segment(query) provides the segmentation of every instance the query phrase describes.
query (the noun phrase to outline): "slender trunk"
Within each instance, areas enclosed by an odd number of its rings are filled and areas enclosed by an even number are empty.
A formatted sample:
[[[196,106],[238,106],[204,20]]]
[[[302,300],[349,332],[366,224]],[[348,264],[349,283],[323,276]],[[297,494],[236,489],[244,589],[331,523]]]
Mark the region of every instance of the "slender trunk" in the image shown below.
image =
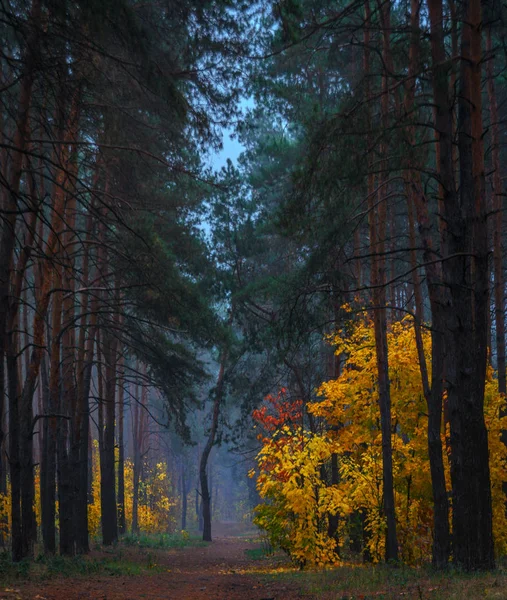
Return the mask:
[[[24,155],[28,138],[29,116],[35,72],[35,63],[38,52],[38,27],[41,11],[41,0],[33,0],[28,22],[30,26],[23,55],[24,67],[20,82],[20,92],[13,144],[15,150],[12,154],[9,174],[7,178],[8,188],[3,197],[4,216],[0,242],[0,346],[2,354],[6,350],[9,402],[9,449],[12,493],[11,504],[12,532],[12,556],[14,561],[18,561],[30,554],[33,543],[33,515],[28,516],[27,495],[28,486],[26,480],[29,460],[31,469],[32,456],[29,456],[31,435],[27,430],[27,422],[30,418],[30,413],[24,413],[25,403],[22,398],[19,402],[19,385],[17,369],[16,336],[12,331],[8,332],[8,314],[11,307],[10,288],[11,274],[16,237],[16,225],[18,210],[18,203]],[[0,406],[3,411],[4,405],[4,388],[2,388]]]
[[[423,192],[419,169],[410,164],[406,179],[410,244],[410,258],[413,276],[415,311],[414,327],[424,396],[428,407],[428,447],[434,508],[433,517],[433,537],[432,562],[435,567],[442,568],[447,565],[450,554],[449,508],[446,486],[441,435],[444,364],[445,358],[443,328],[443,299],[441,271],[434,262],[436,255],[433,249],[433,242],[427,200]],[[414,208],[416,212],[423,246],[423,257],[426,264],[426,274],[432,318],[432,380],[430,385],[421,332],[421,325],[424,317],[422,289],[417,264]],[[411,116],[415,105],[415,78],[419,68],[419,41],[420,37],[419,18],[420,5],[418,0],[411,0],[411,38],[408,86],[406,93],[406,113]],[[415,128],[411,124],[408,129],[409,143],[413,148],[415,144]]]
[[[143,409],[145,394],[145,388],[143,387],[140,399],[139,394],[139,384],[136,382],[136,391],[134,400],[132,425],[133,431],[133,498],[132,521],[132,532],[135,536],[139,534],[138,508],[139,504],[139,485],[141,469],[141,464],[144,436],[142,429],[143,418],[141,412]]]
[[[56,551],[56,528],[55,524],[56,482],[56,426],[52,423],[52,419],[44,418],[42,423],[43,431],[41,465],[41,524],[44,552],[48,554],[54,554]],[[43,412],[50,415],[53,412],[51,408],[51,400],[47,367],[45,358],[43,356],[41,366],[41,382],[43,401]]]
[[[118,509],[118,529],[120,536],[126,532],[125,513],[125,495],[124,472],[124,389],[125,381],[123,377],[124,356],[121,356],[119,364],[120,368],[120,380],[118,388],[118,445],[119,449],[118,456],[118,497],[117,501]]]
[[[68,424],[66,420],[52,415],[50,422],[51,436],[55,438],[57,474],[58,487],[57,487],[59,506],[59,546],[61,554],[73,554],[72,547],[69,539],[72,535],[72,520],[68,513],[67,506],[69,491],[67,481],[68,477],[66,472],[67,438]],[[61,355],[61,338],[62,316],[63,292],[59,291],[62,287],[62,272],[61,265],[56,264],[54,273],[56,290],[53,294],[50,363],[50,381],[49,385],[50,399],[50,410],[53,415],[63,415],[62,390]]]
[[[98,297],[95,293],[90,306],[89,294],[84,292],[81,306],[81,312],[83,316],[80,323],[77,357],[77,404],[72,455],[72,468],[76,491],[74,514],[76,549],[77,553],[85,553],[89,552],[88,517],[89,487],[91,483],[89,473],[92,459],[89,450],[90,417],[89,404],[89,397],[92,373],[97,319]],[[92,211],[90,211],[87,220],[87,241],[82,269],[84,285],[89,285],[89,271],[90,255],[89,244],[91,240],[93,225]],[[89,309],[90,315],[88,322],[86,316]]]
[[[210,453],[214,444],[217,430],[220,410],[220,405],[222,401],[224,392],[224,383],[225,367],[228,357],[228,353],[225,348],[221,354],[219,371],[217,379],[217,383],[214,394],[211,428],[201,456],[199,468],[199,475],[201,491],[203,526],[203,541],[212,541],[211,530],[211,497],[208,482],[207,466]]]
[[[7,540],[6,531],[8,523],[7,515],[5,514],[5,510],[7,502],[7,479],[6,464],[4,459],[5,453],[5,437],[4,433],[5,421],[5,362],[3,349],[0,349],[0,513],[3,515],[0,518],[0,547],[5,547]]]
[[[101,519],[103,543],[109,546],[118,540],[116,496],[115,450],[115,400],[117,353],[117,342],[107,321],[100,324],[102,328],[99,344],[103,362],[98,374],[102,384],[102,391],[99,402],[99,436],[101,484]],[[99,237],[101,243],[98,250],[98,265],[103,288],[108,287],[110,277],[108,252],[105,246],[105,240],[107,211],[103,206],[99,226]],[[106,200],[109,194],[110,176],[106,169],[104,193]],[[111,301],[110,294],[106,290],[101,296],[106,307]]]
[[[34,388],[29,387],[29,393],[21,395],[20,403],[20,456],[21,498],[23,549],[24,556],[31,556],[33,552],[33,545],[37,539],[37,531],[34,507],[35,493],[35,486],[33,468],[33,408]],[[29,185],[29,194],[31,202],[31,213],[26,229],[23,244],[23,249],[19,254],[12,286],[10,312],[8,323],[9,331],[20,330],[20,308],[22,304],[22,298],[24,294],[23,308],[22,312],[23,318],[24,342],[26,348],[23,353],[24,363],[20,360],[18,370],[20,374],[19,381],[30,381],[30,356],[28,342],[28,316],[26,296],[26,286],[23,292],[23,285],[36,234],[39,210],[37,204],[34,177],[31,172],[28,177]],[[24,365],[24,375],[22,373]]]
[[[21,420],[19,424],[20,461],[22,493],[22,517],[25,528],[23,534],[25,540],[20,551],[31,553],[33,546],[33,467],[32,449],[33,443],[33,419],[32,410],[35,388],[39,375],[41,361],[45,345],[45,320],[49,306],[51,285],[55,276],[57,288],[61,288],[61,268],[58,264],[54,265],[53,258],[61,255],[61,235],[63,230],[64,218],[67,154],[67,147],[64,143],[59,150],[59,166],[55,179],[50,232],[46,244],[44,256],[40,261],[40,290],[36,300],[33,323],[33,346],[28,370],[20,398],[19,413]],[[52,401],[58,397],[58,373],[60,357],[58,348],[57,362],[52,358],[52,367],[50,387]],[[55,292],[54,303],[58,303],[61,292]],[[59,342],[59,336],[53,333],[53,346],[55,338]],[[56,372],[52,372],[55,365]],[[27,541],[29,535],[31,542]],[[60,122],[64,124],[63,118]],[[52,408],[58,405],[53,404]]]
[[[62,554],[74,555],[76,551],[76,539],[75,514],[79,485],[79,459],[80,413],[78,406],[76,380],[76,353],[75,316],[76,311],[75,280],[75,247],[77,239],[75,234],[77,202],[76,194],[77,162],[77,151],[75,146],[71,146],[68,162],[68,189],[65,209],[66,229],[64,233],[62,255],[64,264],[63,275],[63,283],[66,290],[62,305],[62,388],[60,413],[68,416],[69,420],[60,420],[61,444],[58,448],[59,466],[59,491],[59,502],[60,524],[65,523],[65,528],[60,530],[60,550]],[[70,142],[76,142],[80,111],[79,107],[80,91],[79,85],[73,96],[68,126],[69,130],[66,134]]]
[[[339,548],[339,539],[338,535],[340,519],[339,515],[336,511],[328,513],[328,536],[336,541],[335,550],[338,554]],[[339,456],[336,452],[331,455],[331,486],[335,486],[340,483]],[[341,357],[333,351],[331,358],[331,363],[329,366],[329,374],[331,378],[336,380],[340,376],[341,370]],[[333,292],[333,314],[335,326],[339,319],[340,306],[338,293],[336,289]],[[333,431],[337,431],[340,427],[338,426],[332,428]]]
[[[110,333],[105,332],[103,354],[105,365],[105,395],[104,399],[105,411],[103,442],[103,449],[101,455],[101,494],[102,532],[104,545],[110,545],[116,542],[118,538],[116,498],[115,458],[115,401],[116,379],[116,344]]]
[[[499,118],[493,70],[493,58],[487,61],[488,92],[491,129],[491,149],[493,173],[492,181],[493,193],[493,241],[494,275],[495,321],[498,382],[498,391],[503,394],[507,393],[506,373],[505,338],[504,291],[504,283],[502,263],[502,235],[503,225],[502,198],[503,188],[501,174],[500,157]],[[492,45],[491,26],[487,31],[487,53],[492,54],[493,50]]]
[[[493,213],[493,248],[494,282],[495,320],[498,390],[502,394],[507,395],[506,369],[504,295],[503,257],[502,244],[503,220],[503,187],[501,175],[499,126],[497,100],[494,79],[493,67],[494,63],[493,56],[487,62],[488,91],[491,128],[491,146],[493,173],[493,201],[492,205]],[[487,51],[491,56],[493,52],[491,26],[487,31]],[[507,447],[507,430],[502,430],[502,443]],[[502,418],[507,416],[507,409],[503,408],[499,416]],[[504,493],[507,499],[507,482],[503,482]]]
[[[29,18],[30,28],[23,57],[25,65],[20,81],[20,92],[13,144],[15,150],[12,154],[7,189],[3,199],[3,210],[2,227],[0,241],[0,347],[2,351],[6,348],[7,324],[7,318],[10,304],[9,291],[13,255],[16,239],[16,225],[18,210],[18,201],[24,156],[28,137],[29,117],[33,85],[35,77],[35,64],[38,54],[38,31],[41,14],[41,0],[33,0]],[[3,388],[0,393],[4,393]]]
[[[72,556],[75,554],[75,532],[73,510],[74,491],[70,452],[72,445],[71,439],[72,435],[71,424],[76,420],[72,405],[75,401],[70,394],[75,393],[73,382],[73,366],[69,361],[71,352],[73,355],[73,347],[65,330],[66,323],[63,324],[64,331],[61,350],[62,356],[61,364],[57,371],[61,375],[56,392],[57,396],[52,396],[57,402],[57,413],[63,416],[58,419],[57,432],[57,456],[58,494],[59,506],[60,554]],[[59,303],[62,309],[61,317],[65,318],[64,303]]]
[[[17,344],[14,332],[11,331],[7,338],[7,344],[6,361],[8,381],[9,411],[9,457],[11,492],[11,543],[12,561],[17,562],[24,558],[22,538],[21,511],[21,472],[19,442],[20,438],[19,403],[19,388],[17,362]]]
[[[327,532],[329,537],[335,540],[336,543],[335,550],[338,551],[339,547],[338,531],[339,523],[339,515],[335,512],[328,514],[328,528]],[[331,482],[330,482],[332,486],[339,484],[340,480],[339,474],[338,455],[334,452],[331,457]]]
[[[93,365],[94,347],[96,332],[97,308],[98,301],[94,299],[91,306],[91,316],[88,335],[84,357],[82,383],[79,393],[79,405],[80,419],[79,438],[76,443],[78,447],[78,471],[77,475],[79,483],[75,514],[76,530],[76,548],[78,553],[87,553],[89,549],[88,520],[88,504],[90,500],[90,486],[92,479],[90,472],[92,464],[92,454],[89,448],[90,422],[89,397]]]
[[[396,531],[391,433],[392,429],[390,388],[388,360],[386,300],[386,270],[385,251],[388,189],[387,191],[388,166],[385,160],[382,166],[381,183],[379,187],[379,200],[377,208],[373,204],[373,194],[368,189],[370,236],[370,243],[373,256],[372,263],[372,279],[374,311],[373,320],[374,324],[378,379],[379,401],[382,445],[383,482],[384,512],[387,523],[385,551],[385,562],[398,560],[398,547]],[[390,63],[390,3],[384,3],[381,13],[383,33],[383,50],[384,62]],[[387,66],[382,73],[382,90],[381,109],[384,131],[388,131],[389,96]],[[369,74],[369,32],[366,28],[365,36],[365,74]],[[366,22],[370,23],[370,9],[368,0],[366,4]],[[386,155],[388,146],[383,141],[381,154]],[[369,99],[369,89],[367,89],[367,102]]]
[[[181,529],[186,531],[187,525],[187,514],[188,500],[187,496],[188,492],[187,487],[187,483],[185,475],[185,469],[182,460],[181,469],[181,500],[182,498],[181,507]]]

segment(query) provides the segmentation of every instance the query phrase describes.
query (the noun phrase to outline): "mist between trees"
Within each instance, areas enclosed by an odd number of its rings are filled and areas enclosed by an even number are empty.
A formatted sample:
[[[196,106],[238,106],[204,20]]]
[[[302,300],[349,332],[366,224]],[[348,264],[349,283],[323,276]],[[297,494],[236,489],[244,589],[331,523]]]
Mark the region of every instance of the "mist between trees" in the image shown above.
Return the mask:
[[[34,556],[35,549],[70,555],[89,552],[91,538],[113,545],[123,534],[199,528],[211,542],[213,518],[232,521],[254,518],[272,544],[285,549],[299,566],[361,560],[491,569],[507,549],[506,496],[507,489],[504,241],[505,9],[501,2],[438,0],[319,2],[314,0],[165,2],[23,0],[0,3],[0,60],[0,496],[1,540],[15,561]],[[210,152],[218,152],[223,129],[234,130],[245,150],[238,161],[215,172],[205,163]]]

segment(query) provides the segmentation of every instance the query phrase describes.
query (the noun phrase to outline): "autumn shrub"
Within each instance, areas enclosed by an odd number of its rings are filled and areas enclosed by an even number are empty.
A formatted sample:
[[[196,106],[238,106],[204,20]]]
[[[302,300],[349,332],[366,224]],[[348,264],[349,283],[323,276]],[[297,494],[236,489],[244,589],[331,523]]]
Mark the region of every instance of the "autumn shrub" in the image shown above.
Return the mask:
[[[334,541],[326,535],[326,515],[331,510],[338,510],[334,496],[323,489],[320,474],[320,465],[330,459],[331,447],[326,437],[313,436],[299,425],[301,418],[301,403],[286,401],[284,389],[276,398],[268,396],[266,405],[254,413],[254,418],[264,431],[259,436],[264,445],[257,458],[258,469],[257,488],[261,496],[268,501],[256,507],[254,522],[267,533],[271,545],[286,551],[298,566],[332,564],[337,558]]]
[[[287,551],[298,564],[324,565],[337,563],[336,542],[327,535],[328,515],[338,515],[340,524],[337,534],[342,555],[359,540],[362,552],[375,562],[383,560],[386,528],[383,505],[382,444],[376,375],[377,369],[373,323],[366,319],[350,323],[331,340],[344,361],[340,376],[322,384],[318,392],[321,399],[309,405],[308,410],[319,422],[324,433],[312,433],[301,428],[301,404],[289,406],[282,392],[276,399],[268,398],[263,407],[252,415],[262,431],[258,436],[263,445],[257,457],[258,472],[257,488],[264,501],[256,510],[255,523],[265,531],[274,545]],[[431,559],[433,508],[427,441],[427,408],[423,393],[413,322],[409,318],[390,324],[388,339],[393,431],[392,436],[394,489],[400,558],[407,564],[421,564]],[[485,416],[489,437],[495,540],[497,554],[507,554],[507,524],[503,484],[506,479],[507,450],[501,440],[501,430],[507,428],[507,419],[499,416],[505,401],[498,392],[492,368],[486,373]],[[339,482],[331,485],[328,477],[330,459],[334,453],[338,456]],[[429,331],[423,330],[422,336],[427,363],[431,364],[431,341]],[[450,493],[449,454],[444,452],[446,476]],[[449,447],[443,422],[442,444],[445,451]],[[358,536],[356,515],[361,515],[360,523],[362,530]]]

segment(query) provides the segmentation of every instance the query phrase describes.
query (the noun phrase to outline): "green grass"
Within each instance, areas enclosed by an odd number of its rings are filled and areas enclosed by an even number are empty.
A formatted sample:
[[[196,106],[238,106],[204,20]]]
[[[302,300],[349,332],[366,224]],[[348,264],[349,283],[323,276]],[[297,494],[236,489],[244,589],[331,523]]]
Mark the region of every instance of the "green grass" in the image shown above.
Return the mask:
[[[251,560],[260,560],[266,557],[267,556],[265,551],[264,548],[255,548],[253,549],[246,549],[245,552],[246,557],[250,559]]]
[[[172,549],[188,547],[203,547],[208,545],[208,542],[203,542],[201,537],[186,534],[177,533],[173,534],[162,534],[152,535],[142,534],[138,536],[129,534],[124,536],[120,543],[130,547],[161,549]]]
[[[208,545],[197,536],[192,536],[185,533],[134,536],[130,535],[124,536],[118,544],[106,548],[96,544],[95,551],[100,552],[101,556],[80,556],[72,557],[39,555],[35,560],[24,560],[18,563],[12,563],[9,552],[0,552],[0,582],[7,582],[30,580],[45,580],[57,577],[74,577],[138,575],[149,572],[159,572],[161,568],[157,563],[157,550],[177,549],[187,547],[200,547]]]
[[[2,582],[26,580],[35,580],[39,581],[52,579],[56,577],[88,577],[96,575],[111,576],[138,575],[150,569],[157,568],[151,557],[147,557],[141,562],[125,560],[121,555],[103,558],[86,557],[40,556],[34,561],[25,560],[18,563],[12,563],[9,553],[5,553],[0,556],[0,578]]]
[[[12,563],[10,553],[6,551],[0,552],[0,581],[22,578],[26,578],[29,573],[32,561],[24,560],[18,563]]]
[[[298,586],[302,595],[308,594],[322,599],[347,600],[471,600],[478,599],[507,600],[507,572],[502,568],[490,573],[464,573],[451,570],[444,572],[437,572],[430,568],[416,569],[407,567],[365,566],[357,567],[344,567],[323,571],[292,571],[278,572],[265,576],[268,581]]]
[[[247,540],[250,542],[260,544],[258,548],[250,549],[245,550],[245,554],[249,559],[254,560],[260,560],[268,557],[272,557],[275,553],[273,548],[269,542],[265,537],[261,537],[257,536],[256,538]]]
[[[193,538],[183,539],[181,535],[150,536],[129,537],[113,547],[103,548],[99,546],[95,549],[101,551],[101,557],[89,556],[64,557],[59,555],[51,556],[40,555],[34,560],[24,560],[18,563],[13,563],[8,552],[0,553],[0,581],[7,582],[26,580],[46,580],[58,577],[74,577],[139,575],[148,572],[159,572],[160,568],[156,562],[156,556],[154,552],[158,549],[180,548],[186,546],[194,546],[203,545],[201,541]],[[126,550],[139,549],[133,555]]]

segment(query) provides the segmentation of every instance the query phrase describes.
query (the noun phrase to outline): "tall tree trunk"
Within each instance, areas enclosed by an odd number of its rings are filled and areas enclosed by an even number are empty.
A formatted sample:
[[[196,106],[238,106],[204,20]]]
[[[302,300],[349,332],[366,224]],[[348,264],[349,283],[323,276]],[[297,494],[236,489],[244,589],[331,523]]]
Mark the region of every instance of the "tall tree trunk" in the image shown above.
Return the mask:
[[[6,529],[8,525],[8,519],[5,511],[7,504],[7,472],[5,458],[5,436],[4,432],[5,422],[5,383],[6,385],[4,352],[0,348],[0,511],[2,515],[0,518],[0,547],[5,547],[7,540]]]
[[[142,413],[145,405],[147,392],[144,385],[141,391],[141,398],[139,394],[139,383],[136,383],[133,411],[132,425],[133,441],[133,497],[132,520],[132,532],[135,536],[139,534],[138,508],[139,504],[139,486],[141,471],[141,462],[143,454],[144,437],[143,424],[144,421]],[[139,370],[139,364],[136,369]]]
[[[117,341],[110,321],[106,316],[100,325],[102,329],[99,343],[103,364],[99,370],[103,389],[99,402],[99,435],[101,486],[101,519],[103,543],[108,546],[117,541],[118,537],[116,493],[115,452],[115,400],[117,356]],[[98,251],[98,266],[103,289],[102,298],[104,306],[112,306],[112,295],[109,284],[110,274],[108,252],[105,244],[107,211],[104,205],[100,211],[99,233],[100,243]],[[110,175],[109,168],[106,168],[104,191],[104,198],[109,198]],[[116,314],[112,321],[116,322]]]
[[[491,147],[493,174],[492,182],[493,186],[493,254],[494,276],[495,322],[498,388],[499,393],[507,395],[506,368],[504,294],[503,256],[502,245],[503,221],[503,188],[500,161],[500,144],[497,100],[494,79],[493,65],[494,67],[491,26],[487,30],[487,44],[486,48],[490,58],[487,62],[488,96],[489,100],[491,136]],[[505,429],[502,433],[502,441],[507,447],[507,432]],[[507,417],[507,409],[503,408],[499,417]],[[503,482],[504,493],[507,499],[507,482]]]
[[[495,321],[498,380],[498,391],[503,394],[507,394],[506,375],[505,334],[504,296],[504,282],[502,262],[502,239],[503,227],[502,198],[503,188],[501,175],[500,158],[499,119],[493,69],[494,60],[492,56],[487,62],[487,75],[491,136],[491,150],[493,173],[492,181],[493,193],[492,207],[493,211],[493,243],[494,277]],[[491,27],[487,28],[487,53],[491,55],[493,51],[492,42]]]
[[[33,390],[30,398],[27,393],[19,396],[19,453],[21,516],[21,551],[23,556],[31,556],[33,552],[33,547],[37,534],[34,508],[35,490],[33,472]],[[33,177],[29,176],[30,194],[32,209],[25,233],[22,252],[20,252],[12,282],[11,291],[11,298],[7,323],[10,349],[17,349],[21,325],[20,321],[21,317],[20,309],[23,284],[36,233],[38,215],[33,184]],[[24,353],[26,361],[24,376],[21,361],[16,352],[14,359],[18,364],[18,372],[17,381],[18,395],[21,380],[29,381],[37,374],[31,374],[28,348]],[[28,318],[25,305],[23,312],[25,337],[28,333]]]
[[[62,306],[62,384],[60,413],[69,418],[60,420],[60,432],[58,448],[59,468],[59,482],[60,550],[62,554],[74,555],[76,551],[75,507],[78,494],[78,476],[80,421],[80,413],[78,408],[76,378],[76,346],[75,323],[76,304],[75,287],[75,251],[77,238],[75,234],[77,205],[76,184],[78,167],[77,160],[77,147],[72,143],[77,141],[77,132],[79,121],[80,86],[78,85],[73,95],[66,136],[71,145],[68,161],[68,181],[65,210],[66,228],[63,239],[62,257],[64,265],[63,274],[63,283],[65,290]]]
[[[23,55],[24,67],[20,82],[20,92],[13,144],[15,149],[12,155],[8,180],[8,188],[4,195],[2,208],[4,212],[0,241],[0,347],[2,355],[6,347],[6,332],[7,318],[10,304],[9,291],[14,248],[16,239],[16,225],[18,210],[18,201],[24,156],[28,137],[29,117],[33,85],[35,77],[35,64],[38,54],[38,31],[41,14],[41,0],[33,0],[29,18],[30,26]],[[4,393],[3,388],[0,393]]]
[[[79,554],[89,552],[88,515],[89,491],[91,482],[90,469],[92,457],[89,451],[90,420],[89,397],[92,373],[94,352],[94,344],[96,333],[98,298],[95,296],[91,304],[91,315],[82,366],[82,373],[81,384],[78,389],[79,413],[79,437],[76,441],[78,463],[76,476],[78,480],[78,491],[75,510],[76,538],[76,549]]]
[[[124,469],[124,387],[125,383],[123,365],[124,367],[124,358],[122,354],[119,362],[120,374],[119,372],[120,379],[118,387],[118,446],[119,450],[118,455],[118,496],[117,500],[118,510],[118,529],[120,536],[126,532],[125,511],[125,492]]]
[[[3,208],[4,214],[0,240],[0,361],[6,351],[9,401],[9,450],[12,492],[11,505],[12,533],[12,556],[14,561],[19,561],[29,552],[32,541],[23,543],[21,498],[25,474],[22,474],[22,467],[27,459],[27,448],[20,449],[19,445],[26,433],[26,420],[22,425],[18,419],[25,416],[22,411],[25,403],[18,404],[19,384],[17,370],[17,357],[15,353],[16,339],[8,339],[12,334],[7,331],[8,315],[11,306],[10,291],[11,274],[16,237],[16,225],[18,210],[18,201],[24,156],[28,136],[29,116],[38,50],[38,30],[41,13],[41,0],[33,0],[28,20],[29,28],[23,55],[24,66],[20,81],[20,92],[13,143],[15,149],[11,156],[10,171],[7,178],[8,188],[3,196]],[[0,391],[0,410],[4,411],[4,387]],[[27,514],[27,509],[25,505],[25,519]],[[32,537],[32,531],[26,533]]]
[[[467,0],[462,3],[462,22],[458,132],[460,187],[459,198],[455,188],[452,154],[452,110],[448,89],[449,64],[446,60],[442,22],[442,4],[440,0],[428,0],[431,32],[433,72],[432,81],[440,150],[439,173],[444,195],[443,214],[446,224],[443,249],[443,280],[449,291],[449,309],[445,312],[446,370],[450,430],[453,533],[453,559],[456,564],[468,570],[493,568],[494,563],[491,495],[487,432],[484,420],[484,390],[487,360],[487,316],[489,308],[488,251],[484,174],[481,80],[481,0]]]
[[[89,473],[92,458],[89,451],[90,416],[89,405],[89,397],[92,373],[97,320],[98,295],[95,291],[90,304],[90,294],[86,291],[82,294],[80,326],[77,355],[77,404],[75,418],[71,460],[75,491],[74,519],[76,547],[76,551],[81,554],[89,552],[88,515],[89,487],[90,486]],[[90,285],[90,243],[92,238],[94,202],[87,217],[86,226],[87,235],[82,270],[82,275],[85,286]],[[89,310],[90,316],[86,318]]]
[[[104,399],[105,407],[105,424],[103,436],[103,450],[101,454],[101,494],[102,532],[104,545],[110,545],[116,542],[118,538],[116,498],[115,449],[115,401],[116,379],[116,342],[110,332],[104,332],[104,342],[103,355],[105,363],[105,395]]]
[[[428,447],[434,508],[433,515],[433,537],[432,562],[435,567],[442,568],[447,565],[450,555],[449,507],[446,487],[441,434],[444,369],[443,304],[443,297],[441,270],[435,262],[436,254],[434,250],[427,199],[424,194],[418,165],[408,165],[406,180],[410,245],[410,259],[412,268],[416,317],[414,321],[415,334],[424,395],[428,409]],[[430,386],[422,339],[421,326],[424,317],[421,283],[417,267],[416,241],[414,207],[416,212],[423,246],[423,251],[432,317],[432,380]],[[420,55],[419,44],[420,36],[419,15],[420,5],[418,0],[411,0],[411,43],[410,48],[408,82],[406,93],[406,114],[412,115],[415,107],[415,97],[416,75],[420,67]],[[409,125],[408,131],[409,143],[413,149],[416,142],[414,125]],[[415,151],[410,151],[409,156],[415,156]]]
[[[51,418],[50,423],[51,432],[49,436],[54,436],[55,441],[58,489],[57,487],[59,506],[59,546],[61,554],[71,554],[69,538],[72,534],[72,522],[69,518],[66,504],[69,492],[65,474],[61,472],[66,468],[67,438],[68,423],[55,415],[63,415],[62,391],[61,350],[62,308],[63,303],[62,280],[62,270],[61,265],[57,264],[54,271],[55,283],[55,290],[53,294],[50,362],[50,381],[49,385]]]
[[[453,353],[456,358],[455,380],[449,382],[449,401],[451,444],[451,475],[453,490],[453,553],[455,562],[467,569],[494,568],[494,553],[492,527],[492,508],[487,431],[484,419],[484,391],[487,362],[487,338],[489,303],[487,212],[485,193],[481,82],[481,0],[463,1],[463,25],[461,43],[460,95],[458,121],[458,138],[460,169],[460,202],[454,207],[446,207],[446,217],[449,229],[449,253],[452,257],[444,265],[458,322],[452,329]]]
[[[44,418],[42,424],[43,430],[40,481],[41,488],[40,492],[41,498],[41,526],[44,552],[53,555],[56,551],[56,525],[55,521],[56,515],[55,511],[56,507],[56,423],[53,418]],[[48,415],[52,413],[48,373],[45,355],[41,362],[41,381],[43,400],[43,412]]]
[[[18,562],[25,557],[23,550],[21,515],[21,481],[20,446],[19,391],[17,360],[17,339],[15,333],[11,330],[7,338],[6,364],[7,368],[9,405],[9,457],[11,492],[11,549],[13,562]]]
[[[33,543],[33,479],[32,445],[33,433],[33,425],[32,406],[36,383],[38,379],[45,342],[44,330],[45,326],[45,319],[49,305],[51,284],[53,283],[51,260],[57,251],[58,238],[63,226],[62,214],[63,210],[63,197],[57,194],[54,201],[53,209],[52,228],[47,243],[41,280],[42,284],[34,312],[33,329],[33,348],[31,354],[29,368],[20,397],[19,410],[16,402],[14,413],[19,422],[16,426],[13,419],[12,425],[16,427],[10,443],[19,445],[15,453],[19,458],[19,480],[23,488],[20,492],[20,499],[23,503],[21,510],[25,529],[22,533],[24,539],[19,546],[21,553],[20,559],[32,551]],[[14,377],[14,365],[11,364],[10,375]],[[58,267],[55,271],[55,277],[58,277]]]
[[[383,161],[378,206],[375,207],[370,174],[368,191],[370,237],[370,245],[373,256],[372,263],[371,284],[373,289],[375,345],[376,349],[382,446],[383,484],[384,511],[387,524],[386,533],[385,556],[386,561],[398,561],[398,547],[396,529],[391,435],[392,427],[387,338],[386,291],[386,274],[385,253],[388,189],[387,191],[388,168],[387,161]],[[384,61],[390,62],[390,3],[384,3],[381,12],[383,35],[383,51]],[[382,88],[381,109],[384,132],[388,130],[389,97],[388,78],[385,65],[382,76]],[[368,82],[369,72],[369,26],[371,19],[369,1],[365,3],[366,11],[365,46],[365,76]],[[387,147],[384,141],[381,152],[386,157]],[[367,83],[366,102],[370,100],[369,84]]]
[[[184,464],[182,459],[180,469],[181,467],[181,529],[186,531],[187,525],[187,519],[188,497],[187,480],[185,474],[185,469]]]
[[[211,497],[208,482],[207,466],[210,453],[215,442],[221,403],[224,395],[224,382],[225,368],[228,357],[228,352],[225,348],[221,353],[219,370],[216,387],[214,391],[214,396],[211,427],[209,434],[200,459],[199,474],[201,493],[203,524],[203,540],[212,542],[211,529]],[[231,311],[231,320],[232,318],[232,309]]]

